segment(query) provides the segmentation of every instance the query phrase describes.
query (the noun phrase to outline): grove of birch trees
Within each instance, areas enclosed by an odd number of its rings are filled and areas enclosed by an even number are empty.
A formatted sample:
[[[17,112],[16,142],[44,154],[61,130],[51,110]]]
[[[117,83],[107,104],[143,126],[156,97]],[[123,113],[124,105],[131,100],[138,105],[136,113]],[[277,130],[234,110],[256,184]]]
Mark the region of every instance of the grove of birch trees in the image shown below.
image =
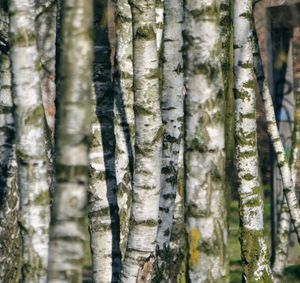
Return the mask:
[[[280,136],[274,112],[273,99],[265,73],[252,12],[257,1],[247,0],[0,0],[0,282],[50,283],[109,282],[137,283],[150,282],[231,282],[229,248],[231,209],[232,198],[239,198],[239,238],[241,270],[240,282],[283,282],[283,273],[287,263],[289,229],[295,230],[300,243],[300,211],[297,193],[297,172],[300,155],[300,98],[296,97],[291,156],[287,157]],[[275,257],[271,263],[269,239],[265,229],[265,195],[258,155],[256,106],[259,95],[262,99],[269,138],[280,171],[284,196],[281,206]],[[87,265],[83,263],[89,254],[91,259]]]

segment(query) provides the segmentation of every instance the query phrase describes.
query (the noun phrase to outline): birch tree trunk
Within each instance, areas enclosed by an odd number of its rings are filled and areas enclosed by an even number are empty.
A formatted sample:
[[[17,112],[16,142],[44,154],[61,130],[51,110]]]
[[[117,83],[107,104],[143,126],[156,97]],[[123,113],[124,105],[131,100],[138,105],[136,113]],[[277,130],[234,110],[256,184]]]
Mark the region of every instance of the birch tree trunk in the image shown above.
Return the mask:
[[[46,148],[44,111],[41,98],[40,80],[39,73],[40,61],[38,55],[36,40],[35,23],[35,1],[31,0],[17,1],[13,0],[9,2],[10,25],[10,36],[9,41],[11,45],[10,53],[12,65],[13,81],[13,91],[15,107],[16,127],[16,149],[18,164],[18,170],[20,197],[21,215],[20,223],[22,228],[23,248],[23,259],[22,282],[45,282],[48,257],[48,244],[49,240],[48,236],[49,218],[49,185],[47,173],[47,155]]]
[[[238,188],[240,208],[240,215],[241,235],[240,239],[242,256],[243,278],[243,282],[272,282],[272,276],[269,264],[269,255],[268,250],[263,233],[264,229],[263,216],[263,194],[259,183],[258,172],[256,120],[255,99],[256,101],[255,84],[253,74],[253,45],[252,28],[253,22],[252,17],[252,1],[248,0],[235,0],[234,3],[234,66],[235,82],[234,86],[236,107],[236,156],[239,188]]]
[[[291,227],[290,222],[290,215],[289,210],[286,199],[284,197],[283,199],[280,211],[280,217],[278,226],[277,237],[277,244],[275,252],[275,260],[273,266],[274,282],[281,282],[283,273],[287,263],[288,257],[289,235]],[[290,168],[293,187],[296,192],[297,174],[299,170],[300,146],[300,97],[299,92],[295,94],[296,100],[294,116],[294,125],[292,141],[292,151],[290,159]]]
[[[52,139],[54,138],[55,112],[55,98],[56,94],[55,75],[55,62],[56,50],[55,46],[56,40],[56,27],[57,5],[56,0],[37,0],[36,3],[37,8],[36,15],[36,29],[38,34],[37,39],[39,53],[41,57],[41,68],[40,72],[41,78],[41,85],[42,97],[47,123]]]
[[[58,118],[55,167],[56,171],[56,186],[54,194],[50,232],[49,267],[47,282],[82,282],[81,274],[83,254],[83,243],[84,237],[83,226],[84,210],[86,205],[88,178],[88,167],[89,163],[88,156],[90,128],[90,101],[92,82],[92,60],[93,56],[92,45],[92,32],[93,12],[92,1],[80,0],[65,0],[62,7],[62,28],[61,65],[60,75],[61,79],[58,112]]]
[[[156,0],[156,6],[155,10],[156,14],[156,34],[157,48],[158,52],[161,52],[162,48],[163,36],[164,16],[164,0]]]
[[[3,48],[0,52],[0,137],[0,248],[1,252],[0,257],[0,282],[18,282],[19,270],[21,262],[21,245],[20,230],[18,222],[19,216],[19,195],[17,183],[17,168],[15,152],[15,124],[13,114],[13,107],[11,87],[11,73],[9,57],[8,53]],[[0,33],[3,37],[3,46],[8,48],[8,12],[1,1],[0,4],[0,15],[1,19],[0,26]]]
[[[266,81],[264,75],[263,67],[261,61],[257,58],[259,60],[256,65],[256,74],[259,86],[261,96],[263,101],[266,118],[268,135],[269,135],[276,157],[282,179],[283,185],[283,189],[284,193],[289,209],[292,222],[294,227],[297,234],[298,242],[300,242],[300,210],[296,194],[294,188],[288,160],[286,158],[285,153],[278,129],[275,117],[273,103],[271,95]]]
[[[285,198],[283,198],[280,211],[280,217],[278,226],[277,237],[277,242],[275,254],[275,259],[272,270],[274,278],[274,282],[281,282],[282,278],[282,274],[284,270],[286,264],[287,256],[289,241],[290,219],[288,206]],[[258,40],[257,35],[255,30],[254,33],[254,66],[255,72],[261,93],[265,91],[263,87],[266,87],[267,82],[266,82],[263,69],[263,65],[260,53]],[[292,146],[292,151],[291,158],[295,154],[297,150]],[[294,185],[295,176],[293,173],[293,183]],[[296,122],[294,125],[294,132],[296,129]],[[292,160],[290,163],[292,164]],[[291,166],[294,167],[294,165]]]
[[[133,77],[132,54],[132,21],[131,12],[128,0],[115,0],[116,14],[116,54],[115,63],[114,86],[116,100],[115,101],[115,124],[116,148],[115,154],[116,168],[116,175],[118,190],[118,200],[120,220],[120,246],[123,259],[125,254],[127,244],[132,197],[132,181],[134,132],[134,121],[133,102],[134,98],[133,91]]]
[[[158,215],[160,181],[161,159],[161,147],[163,131],[160,110],[159,83],[159,75],[156,39],[155,6],[155,0],[139,1],[130,1],[131,6],[133,26],[133,55],[134,89],[135,137],[135,158],[133,180],[133,198],[130,228],[127,248],[121,276],[121,282],[149,282],[152,275],[154,253],[156,244],[155,239],[156,239]]]
[[[277,244],[275,250],[275,260],[272,269],[274,278],[274,282],[278,283],[282,282],[282,277],[284,269],[286,266],[287,259],[288,255],[289,235],[290,227],[290,220],[289,209],[285,198],[283,198],[280,210],[280,215],[277,232]]]
[[[177,188],[179,155],[183,129],[183,97],[184,91],[183,68],[182,47],[183,43],[182,34],[183,9],[181,0],[164,0],[164,8],[165,14],[163,44],[163,78],[162,101],[161,105],[162,109],[162,119],[164,126],[161,178],[161,186],[159,210],[159,216],[157,236],[158,254],[158,265],[159,270],[157,276],[167,281],[169,277],[170,265],[173,262],[171,258],[175,258],[176,254],[170,254],[170,247],[169,247],[171,235]]]
[[[259,73],[257,75],[261,94],[264,106],[267,124],[268,128],[267,127],[268,132],[276,157],[282,180],[283,186],[283,190],[289,209],[293,225],[297,234],[298,242],[300,242],[300,211],[296,194],[294,189],[290,170],[288,161],[286,158],[284,149],[279,134],[275,117],[273,103],[271,95],[267,83],[264,78],[263,70],[261,69],[256,71]]]
[[[185,53],[187,89],[186,103],[185,146],[187,227],[189,250],[188,260],[189,268],[188,273],[190,282],[228,282],[228,265],[226,256],[227,242],[227,223],[224,180],[225,175],[224,168],[225,155],[224,148],[223,86],[221,64],[221,37],[219,19],[220,1],[189,1],[185,1],[185,16],[184,49]]]
[[[176,184],[177,189],[176,192],[176,197],[174,201],[174,206],[172,218],[173,220],[172,228],[170,232],[170,239],[167,247],[162,250],[157,252],[160,257],[159,268],[154,277],[154,282],[185,282],[186,275],[187,257],[186,252],[187,248],[185,226],[185,214],[184,197],[185,193],[184,164],[184,153],[183,138],[181,141],[178,159],[178,173],[175,178],[177,179]]]
[[[179,154],[178,165],[177,186],[177,190],[176,194],[174,211],[173,222],[169,247],[172,256],[169,260],[173,262],[170,265],[169,274],[170,282],[184,282],[186,277],[187,267],[187,252],[186,254],[187,246],[186,232],[185,221],[185,193],[184,158],[184,142],[182,137]]]
[[[94,87],[95,93],[92,99],[92,126],[91,130],[93,139],[90,152],[91,180],[89,190],[89,212],[91,243],[93,270],[93,280],[96,282],[117,282],[120,270],[121,257],[119,245],[120,239],[120,232],[118,208],[115,162],[116,142],[114,134],[114,100],[113,87],[111,77],[110,49],[108,32],[107,5],[107,0],[95,0],[94,5],[95,16],[94,33],[95,42],[94,53],[95,57],[94,68]]]

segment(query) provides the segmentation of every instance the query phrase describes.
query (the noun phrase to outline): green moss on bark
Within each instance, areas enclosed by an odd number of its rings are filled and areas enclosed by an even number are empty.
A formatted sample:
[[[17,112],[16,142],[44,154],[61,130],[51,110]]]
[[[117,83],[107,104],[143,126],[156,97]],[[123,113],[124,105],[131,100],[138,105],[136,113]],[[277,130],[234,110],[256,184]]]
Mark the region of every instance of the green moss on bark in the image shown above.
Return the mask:
[[[255,230],[242,229],[240,239],[242,249],[241,251],[243,271],[243,277],[248,279],[248,282],[271,283],[272,281],[269,274],[264,270],[262,275],[259,280],[256,279],[255,272],[261,266],[257,266],[258,260],[261,256],[262,251],[261,246],[259,240],[264,236],[262,230],[254,231]],[[266,258],[269,258],[269,255],[267,251]]]
[[[146,25],[144,26],[138,27],[135,33],[135,38],[138,39],[147,40],[151,40],[156,39],[156,34],[154,30],[152,25]]]

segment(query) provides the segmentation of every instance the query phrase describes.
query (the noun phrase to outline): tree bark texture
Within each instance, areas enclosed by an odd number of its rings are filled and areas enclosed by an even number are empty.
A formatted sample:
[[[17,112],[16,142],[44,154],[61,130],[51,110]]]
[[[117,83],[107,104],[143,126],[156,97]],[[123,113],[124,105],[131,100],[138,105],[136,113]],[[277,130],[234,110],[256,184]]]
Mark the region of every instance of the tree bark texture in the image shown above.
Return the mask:
[[[135,137],[135,155],[133,179],[133,198],[130,228],[126,253],[121,276],[121,282],[134,282],[142,280],[150,280],[153,269],[153,261],[156,244],[156,239],[158,216],[160,182],[161,160],[161,148],[163,132],[160,109],[159,82],[158,55],[157,56],[156,33],[155,0],[148,0],[146,1],[130,1],[131,6],[133,26],[133,57],[134,91]]]
[[[236,159],[238,179],[238,185],[241,234],[240,238],[243,273],[243,282],[272,282],[272,276],[269,264],[269,255],[268,250],[263,233],[264,229],[263,216],[263,195],[260,185],[258,175],[257,138],[256,125],[256,114],[255,103],[256,99],[253,69],[253,38],[252,33],[253,24],[252,1],[248,0],[234,0],[234,19],[233,23],[234,29],[234,86],[236,109]]]
[[[169,260],[171,261],[170,263],[169,274],[170,282],[182,282],[182,280],[185,280],[187,273],[187,255],[186,251],[187,249],[187,245],[185,221],[185,190],[184,167],[184,142],[182,137],[179,154],[178,165],[177,185],[177,189],[175,201],[175,205],[173,217],[173,223],[169,247],[171,256]]]
[[[163,39],[163,35],[164,17],[164,0],[157,0],[156,2],[156,6],[155,10],[156,14],[156,32],[157,48],[158,52],[161,52],[162,48]]]
[[[284,193],[289,209],[293,225],[297,234],[298,242],[300,242],[300,210],[297,198],[293,184],[291,171],[289,167],[289,163],[286,157],[285,153],[276,122],[273,103],[271,94],[264,76],[263,66],[261,60],[259,56],[259,52],[256,52],[257,56],[256,70],[255,70],[258,83],[264,106],[266,118],[267,125],[267,129],[276,157],[282,179],[283,185],[283,189]],[[257,42],[257,39],[254,40]],[[256,45],[259,43],[255,43]]]
[[[288,258],[289,234],[291,229],[290,220],[290,215],[289,210],[286,199],[284,198],[281,206],[279,223],[278,227],[277,236],[277,243],[275,253],[275,260],[273,266],[274,282],[281,282],[282,278],[283,272],[286,266]],[[299,92],[296,92],[296,100],[294,116],[294,125],[292,141],[292,152],[290,158],[290,166],[292,183],[295,191],[297,187],[297,175],[299,170],[300,146],[300,97]]]
[[[117,186],[115,162],[116,142],[114,132],[114,99],[110,57],[111,51],[109,43],[108,24],[107,13],[108,9],[106,0],[96,0],[94,4],[95,17],[94,24],[94,36],[95,40],[94,53],[94,93],[92,99],[92,142],[90,154],[91,180],[89,190],[89,218],[90,222],[89,226],[91,238],[91,245],[93,268],[93,280],[96,282],[117,282],[119,276],[121,260],[121,256],[119,244],[120,240],[119,212],[117,198]]]
[[[225,144],[223,105],[224,101],[220,51],[221,47],[221,34],[219,18],[220,6],[220,1],[189,1],[185,1],[185,17],[184,46],[187,92],[185,108],[185,163],[187,222],[188,243],[189,247],[188,264],[188,274],[190,282],[228,282],[228,265],[226,256],[227,242],[228,237],[224,180]]]
[[[129,225],[132,197],[133,150],[134,140],[134,119],[133,104],[134,100],[133,89],[133,76],[132,53],[132,20],[130,6],[127,0],[115,0],[116,18],[116,51],[114,80],[115,100],[115,125],[114,130],[116,138],[115,163],[116,163],[116,177],[118,189],[118,200],[120,220],[120,246],[123,259],[125,254],[128,239]]]
[[[57,5],[57,0],[36,0],[36,20],[37,40],[41,63],[41,71],[40,69],[42,98],[48,127],[52,138],[54,137],[55,115],[55,100],[56,94],[55,75],[55,64],[56,50],[55,46],[56,40],[56,27]]]
[[[21,216],[20,221],[22,230],[23,246],[23,259],[22,282],[46,282],[46,272],[48,261],[48,245],[49,239],[48,232],[50,211],[49,213],[49,182],[47,174],[48,165],[46,146],[45,123],[44,109],[42,103],[39,72],[40,64],[36,42],[35,19],[35,1],[31,0],[23,1],[10,1],[9,5],[10,25],[9,29],[10,33],[9,41],[11,46],[10,53],[12,65],[13,81],[13,91],[15,107],[16,127],[16,151],[18,163],[18,171],[20,196]]]
[[[164,126],[161,179],[161,191],[159,211],[159,221],[157,239],[159,250],[162,250],[169,245],[172,227],[175,201],[177,186],[178,165],[180,145],[181,141],[183,125],[183,96],[184,92],[183,69],[183,61],[181,52],[183,41],[181,24],[183,20],[183,9],[181,1],[172,1],[166,0],[164,3],[165,12],[164,35],[163,83],[162,102],[162,119]]]
[[[55,169],[56,173],[56,183],[51,217],[49,260],[48,282],[82,282],[81,274],[82,268],[84,232],[83,227],[84,212],[86,207],[89,161],[88,157],[90,129],[90,101],[92,85],[92,61],[93,57],[92,40],[93,6],[91,0],[65,0],[62,7],[62,34],[60,79],[61,79],[58,108]]]
[[[17,166],[15,152],[15,123],[13,113],[13,105],[11,87],[12,88],[10,63],[8,51],[2,50],[0,53],[0,136],[0,251],[0,282],[17,282],[19,274],[19,269],[21,262],[21,245],[20,230],[18,221],[19,217],[19,194],[17,182]],[[0,0],[0,16],[1,14],[0,32],[3,36],[4,42],[8,47],[8,40],[7,36],[8,30],[8,12]]]
[[[275,258],[274,263],[272,269],[274,278],[274,282],[278,283],[282,282],[282,277],[284,269],[286,266],[288,254],[289,237],[290,225],[290,220],[289,209],[285,198],[283,198],[280,210],[280,215],[277,232],[277,238],[275,250]]]
[[[156,277],[162,276],[166,281],[169,277],[170,265],[172,261],[170,257],[176,257],[176,254],[170,255],[171,250],[169,246],[171,235],[175,205],[175,200],[177,191],[180,145],[182,140],[183,130],[183,103],[184,89],[183,68],[182,47],[183,43],[182,34],[183,10],[182,1],[176,1],[164,0],[164,7],[165,15],[163,29],[163,73],[162,100],[161,104],[162,110],[162,119],[164,126],[161,178],[161,185],[159,211],[159,217],[157,237],[158,253],[158,263],[159,273]],[[166,267],[164,262],[168,262]],[[177,251],[174,246],[174,251]]]
[[[268,132],[276,157],[283,183],[283,189],[285,197],[287,201],[293,225],[297,234],[298,242],[300,242],[300,210],[297,198],[292,181],[291,174],[288,161],[286,158],[285,153],[281,139],[279,133],[275,117],[273,103],[272,99],[267,83],[264,79],[263,73],[258,70],[258,79],[260,87],[260,93],[261,93],[264,106],[267,124],[267,128]]]
[[[183,137],[181,140],[177,163],[176,186],[176,196],[174,200],[174,206],[172,216],[173,221],[171,230],[170,231],[170,238],[168,244],[164,246],[163,250],[156,249],[158,260],[154,276],[152,282],[181,282],[186,279],[187,253],[186,255],[187,246],[185,224],[185,208],[184,203],[185,197],[184,162],[184,152]]]

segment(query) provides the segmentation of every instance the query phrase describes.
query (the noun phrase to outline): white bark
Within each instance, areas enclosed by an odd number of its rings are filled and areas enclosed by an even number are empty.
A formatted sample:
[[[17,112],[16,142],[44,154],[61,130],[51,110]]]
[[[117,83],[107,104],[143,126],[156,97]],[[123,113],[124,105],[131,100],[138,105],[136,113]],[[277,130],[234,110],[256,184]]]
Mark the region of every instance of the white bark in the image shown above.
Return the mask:
[[[267,130],[275,153],[283,184],[283,189],[284,193],[289,209],[293,225],[297,234],[298,242],[300,242],[300,210],[297,198],[293,184],[292,179],[291,171],[289,167],[289,163],[286,158],[284,148],[281,140],[276,121],[275,116],[272,98],[269,90],[268,85],[265,79],[261,59],[257,58],[256,70],[255,70],[263,102],[265,113],[267,125]],[[255,54],[259,54],[258,50]]]
[[[9,40],[11,45],[10,53],[11,57],[13,77],[13,90],[15,107],[17,132],[16,139],[16,147],[18,163],[18,168],[21,209],[21,220],[23,243],[23,263],[22,278],[23,282],[45,282],[48,257],[48,243],[49,239],[48,235],[49,217],[49,186],[47,173],[47,157],[45,135],[44,110],[42,105],[39,72],[38,68],[40,64],[36,43],[35,22],[35,1],[31,0],[18,1],[12,0],[9,5],[10,23],[10,36]]]
[[[164,17],[164,0],[156,0],[156,6],[155,10],[156,14],[156,33],[157,49],[160,53],[162,47],[163,35]]]
[[[243,272],[243,280],[246,282],[271,282],[272,278],[268,255],[267,246],[263,234],[264,227],[263,218],[263,199],[258,174],[256,118],[255,101],[256,101],[255,84],[253,74],[253,47],[252,26],[253,22],[252,5],[252,0],[234,0],[234,7],[234,73],[235,75],[234,80],[236,103],[236,156],[239,187],[241,234],[241,245]]]
[[[271,96],[268,87],[266,83],[264,83],[264,89],[262,93],[268,128],[268,133],[270,136],[271,140],[277,159],[279,168],[281,173],[283,184],[283,189],[286,197],[290,212],[293,224],[298,237],[298,241],[300,241],[300,211],[296,195],[294,190],[289,167],[288,162],[285,156],[285,152],[281,141],[276,122],[274,112],[273,104]]]
[[[153,267],[153,256],[156,244],[155,239],[156,238],[158,215],[160,181],[161,159],[161,146],[163,131],[160,112],[159,79],[158,59],[156,42],[155,11],[155,0],[147,1],[131,1],[131,5],[133,24],[133,51],[134,89],[135,98],[134,102],[135,120],[135,156],[133,180],[133,198],[131,218],[131,228],[129,232],[127,249],[121,275],[121,282],[134,282],[139,281],[143,277],[145,281],[150,280]]]
[[[186,261],[187,257],[186,252],[187,247],[185,233],[185,221],[184,217],[185,215],[184,196],[185,192],[184,175],[184,153],[183,138],[181,141],[178,159],[178,166],[176,178],[177,180],[176,186],[177,188],[176,193],[176,197],[174,201],[174,207],[172,217],[173,221],[172,228],[170,232],[170,239],[168,245],[164,247],[163,251],[157,251],[159,256],[158,261],[158,269],[155,273],[154,278],[154,282],[180,282],[186,275]]]
[[[65,0],[62,7],[63,19],[62,23],[61,66],[60,73],[61,79],[58,109],[56,151],[55,167],[56,171],[56,184],[52,209],[52,216],[50,230],[49,266],[47,282],[72,282],[77,283],[82,282],[81,274],[82,268],[84,234],[83,229],[83,221],[86,205],[88,181],[89,161],[88,157],[90,128],[90,102],[92,83],[92,60],[93,56],[92,39],[93,10],[92,1],[80,0]]]
[[[288,257],[289,236],[291,227],[290,222],[290,215],[286,199],[284,197],[283,199],[280,211],[280,217],[278,226],[277,237],[277,241],[275,253],[275,260],[273,266],[274,282],[282,282],[282,275],[287,263]],[[297,177],[297,173],[299,169],[300,140],[300,98],[299,93],[296,93],[296,100],[294,116],[294,125],[292,141],[292,151],[289,162],[290,163],[291,177],[294,191],[296,191]]]
[[[184,159],[184,142],[182,138],[180,147],[178,163],[177,188],[173,220],[173,225],[171,233],[170,244],[170,250],[173,255],[171,267],[169,271],[169,275],[171,282],[179,282],[183,276],[186,276],[186,264],[187,256],[186,252],[187,246],[186,240],[185,217],[185,192]]]
[[[220,1],[201,1],[187,0],[185,4],[185,18],[184,45],[186,68],[187,91],[185,115],[185,152],[187,227],[189,250],[188,260],[189,268],[188,273],[190,282],[228,282],[228,275],[226,254],[227,244],[227,229],[226,218],[225,189],[223,179],[225,174],[224,170],[225,152],[224,144],[223,91],[223,86],[221,66],[221,54],[219,54],[221,47],[221,34],[219,21]]]
[[[112,91],[111,70],[109,38],[108,33],[107,4],[107,0],[98,0],[94,2],[95,19],[94,32],[95,43],[94,52],[95,56],[94,65],[94,88],[95,92],[92,99],[92,128],[91,126],[92,140],[91,150],[89,155],[91,170],[91,180],[89,190],[89,213],[90,225],[91,245],[93,268],[93,278],[94,282],[117,282],[120,270],[121,257],[119,245],[120,239],[120,234],[117,195],[117,189],[115,165],[115,152],[114,119],[114,97]]]
[[[278,283],[282,281],[282,277],[285,266],[286,267],[288,252],[289,239],[290,223],[290,219],[289,210],[285,199],[284,197],[281,205],[280,214],[280,215],[277,232],[277,243],[275,253],[275,260],[272,269],[274,277],[274,282]]]
[[[9,55],[3,49],[0,53],[0,137],[0,251],[0,282],[15,282],[18,276],[19,268],[21,261],[21,245],[20,230],[18,222],[19,214],[19,195],[17,183],[17,166],[15,152],[15,123],[13,115],[13,105],[11,87],[11,73]],[[3,43],[8,44],[8,40],[7,36],[8,30],[8,14],[0,1],[0,15],[1,19],[0,28],[0,34],[3,35]]]
[[[162,251],[169,246],[172,228],[177,186],[178,164],[183,125],[183,100],[184,90],[183,69],[182,46],[183,42],[182,35],[182,30],[183,12],[182,1],[178,0],[164,0],[165,17],[164,26],[164,36],[163,40],[164,44],[163,55],[163,70],[162,111],[162,118],[164,126],[164,130],[162,160],[162,167],[161,186],[159,212],[159,222],[157,236],[158,249]]]
[[[133,157],[134,131],[134,121],[133,102],[134,98],[133,91],[133,77],[132,54],[132,20],[130,7],[127,0],[115,0],[116,14],[116,54],[114,79],[115,101],[115,123],[116,149],[115,153],[116,175],[118,190],[118,200],[120,220],[120,246],[123,259],[124,257],[128,238],[132,193],[132,179]]]
[[[36,0],[36,22],[37,38],[38,48],[40,56],[41,62],[41,84],[42,98],[47,122],[52,138],[54,137],[55,111],[55,98],[56,94],[55,75],[56,38],[56,25],[57,5],[56,0]]]

